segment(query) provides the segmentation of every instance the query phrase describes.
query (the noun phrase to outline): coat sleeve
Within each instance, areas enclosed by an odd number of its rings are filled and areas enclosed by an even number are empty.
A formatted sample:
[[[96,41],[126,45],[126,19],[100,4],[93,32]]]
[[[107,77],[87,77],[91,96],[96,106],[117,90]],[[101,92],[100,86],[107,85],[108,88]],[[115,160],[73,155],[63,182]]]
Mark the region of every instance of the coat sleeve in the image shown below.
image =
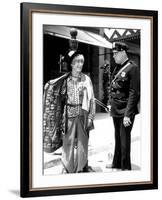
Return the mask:
[[[88,118],[94,120],[95,116],[96,109],[96,105],[94,96],[94,92],[92,83],[90,77],[89,80],[89,87],[91,91],[90,94],[91,92],[90,104]]]
[[[124,115],[125,116],[130,117],[133,115],[131,114],[135,114],[135,110],[136,110],[140,95],[140,76],[139,67],[137,66],[133,66],[129,72],[130,85],[129,86],[129,94],[128,101]]]

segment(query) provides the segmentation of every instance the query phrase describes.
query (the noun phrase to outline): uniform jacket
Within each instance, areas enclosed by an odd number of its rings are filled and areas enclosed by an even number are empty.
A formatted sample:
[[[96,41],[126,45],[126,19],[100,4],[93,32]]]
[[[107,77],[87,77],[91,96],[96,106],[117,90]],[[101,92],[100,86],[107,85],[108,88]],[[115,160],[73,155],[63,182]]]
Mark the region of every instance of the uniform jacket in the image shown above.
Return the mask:
[[[127,61],[124,65],[119,67],[119,66],[115,68],[113,74],[112,73],[111,92],[111,101],[110,99],[111,105],[111,115],[114,117],[121,117],[125,116],[129,117],[133,116],[139,112],[137,106],[140,96],[140,78],[139,67],[132,62],[131,61]],[[122,72],[118,74],[116,78],[115,77],[115,76],[119,71],[122,67],[126,66],[126,68],[120,71]]]

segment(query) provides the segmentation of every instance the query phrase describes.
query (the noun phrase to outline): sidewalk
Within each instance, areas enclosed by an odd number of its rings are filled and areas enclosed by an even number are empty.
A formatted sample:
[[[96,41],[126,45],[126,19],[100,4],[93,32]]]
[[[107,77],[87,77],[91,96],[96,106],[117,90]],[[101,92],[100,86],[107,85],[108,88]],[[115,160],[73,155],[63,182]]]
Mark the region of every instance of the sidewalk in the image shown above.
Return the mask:
[[[106,164],[111,164],[112,162],[114,150],[114,129],[112,119],[107,113],[97,113],[94,121],[95,129],[90,132],[88,158],[89,166],[92,167],[93,171],[98,172],[109,172],[113,170],[105,168]],[[140,115],[137,115],[135,119],[134,125],[131,134],[132,134],[131,143],[131,152],[132,170],[139,170],[140,168]],[[49,175],[60,174],[62,173],[61,154],[61,148],[54,153],[50,154],[44,152],[44,175]]]

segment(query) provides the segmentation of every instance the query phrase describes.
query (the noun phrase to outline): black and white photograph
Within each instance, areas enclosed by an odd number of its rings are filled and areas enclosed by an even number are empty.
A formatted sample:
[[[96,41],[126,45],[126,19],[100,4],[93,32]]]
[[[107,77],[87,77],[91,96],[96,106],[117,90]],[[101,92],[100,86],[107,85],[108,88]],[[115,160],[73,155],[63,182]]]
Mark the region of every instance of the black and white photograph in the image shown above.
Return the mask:
[[[21,197],[52,195],[75,194],[150,189],[156,189],[158,184],[157,177],[157,62],[157,12],[153,11],[110,8],[99,8],[45,4],[21,3],[21,39],[22,43],[21,50],[21,90],[22,94],[21,105]]]
[[[43,148],[44,152],[43,157],[43,170],[44,175],[62,174],[69,173],[114,172],[129,170],[140,170],[141,165],[140,160],[141,151],[140,144],[141,137],[140,124],[140,30],[136,29],[122,29],[106,27],[102,28],[88,27],[71,27],[65,26],[43,25],[43,78],[44,83],[43,112]]]

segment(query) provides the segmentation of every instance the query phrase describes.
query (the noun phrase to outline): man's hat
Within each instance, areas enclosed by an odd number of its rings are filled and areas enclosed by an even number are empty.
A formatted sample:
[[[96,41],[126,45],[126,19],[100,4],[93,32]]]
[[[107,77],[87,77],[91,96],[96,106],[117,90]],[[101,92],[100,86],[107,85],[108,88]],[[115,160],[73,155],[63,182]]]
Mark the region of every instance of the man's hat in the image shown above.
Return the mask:
[[[122,42],[113,42],[112,46],[112,50],[119,51],[123,51],[123,50],[127,51],[129,49],[127,44],[126,44]]]

